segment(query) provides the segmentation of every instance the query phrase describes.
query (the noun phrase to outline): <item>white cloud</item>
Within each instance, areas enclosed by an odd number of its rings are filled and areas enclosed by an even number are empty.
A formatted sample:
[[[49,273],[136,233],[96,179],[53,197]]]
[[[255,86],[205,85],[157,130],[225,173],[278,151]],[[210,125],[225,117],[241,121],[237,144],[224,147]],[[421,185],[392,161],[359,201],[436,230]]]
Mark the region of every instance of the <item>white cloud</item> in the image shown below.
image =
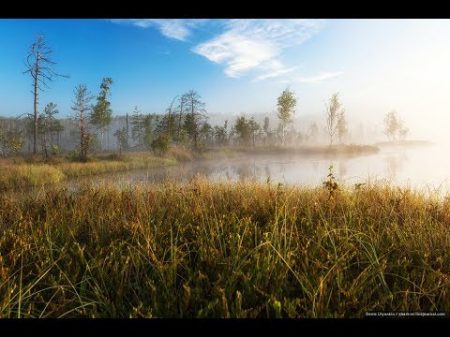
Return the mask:
[[[309,77],[300,77],[296,79],[296,81],[304,83],[316,83],[333,78],[337,77],[342,75],[343,74],[342,70],[337,72],[322,72],[317,75]]]
[[[194,52],[205,57],[211,61],[225,66],[225,74],[230,77],[236,78],[252,70],[263,72],[254,80],[261,80],[275,77],[293,71],[292,67],[288,68],[283,65],[280,59],[283,49],[301,44],[319,31],[322,24],[322,20],[284,19],[236,19],[229,21],[226,25],[226,31],[210,40],[202,43],[193,48]]]
[[[311,77],[300,77],[296,74],[299,66],[286,66],[281,59],[284,49],[301,44],[310,38],[321,29],[323,21],[308,19],[234,19],[224,21],[220,20],[221,26],[225,28],[223,32],[213,38],[195,46],[192,51],[203,56],[212,62],[223,65],[226,76],[233,78],[237,78],[250,72],[255,71],[254,82],[277,78],[283,81],[310,83],[316,83],[334,77],[340,76],[343,72],[324,72]],[[186,41],[196,27],[208,20],[200,19],[115,19],[111,22],[122,24],[129,24],[143,28],[156,28],[166,37],[182,41]]]
[[[261,81],[263,80],[275,78],[286,75],[295,71],[298,69],[298,66],[290,67],[286,67],[280,62],[276,60],[273,60],[265,66],[264,67],[262,75],[260,75],[253,79],[253,82]]]
[[[151,27],[159,29],[162,35],[166,36],[166,37],[182,41],[186,41],[191,34],[192,30],[197,26],[206,20],[200,19],[115,19],[111,21],[119,24],[131,24],[143,28],[147,28]]]

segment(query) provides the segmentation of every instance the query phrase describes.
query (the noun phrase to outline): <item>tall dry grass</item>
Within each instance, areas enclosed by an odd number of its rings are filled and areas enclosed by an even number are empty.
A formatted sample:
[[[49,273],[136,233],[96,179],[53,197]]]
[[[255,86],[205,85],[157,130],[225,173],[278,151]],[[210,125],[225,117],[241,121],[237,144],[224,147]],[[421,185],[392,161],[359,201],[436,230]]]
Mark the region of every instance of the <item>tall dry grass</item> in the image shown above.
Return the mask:
[[[60,169],[51,165],[43,164],[2,164],[0,167],[0,191],[12,189],[20,187],[31,186],[36,186],[60,182],[64,179],[64,175]]]
[[[337,190],[331,198],[328,190],[253,183],[212,183],[198,178],[186,185],[170,184],[124,190],[111,187],[82,189],[70,192],[62,188],[52,188],[34,195],[0,194],[0,317],[361,317],[368,311],[450,311],[450,201],[411,190],[369,185],[355,190]]]
[[[138,169],[146,169],[171,165],[175,165],[177,161],[173,158],[167,158],[155,156],[144,153],[133,153],[122,157],[100,158],[96,158],[92,161],[84,163],[77,162],[57,161],[52,164],[44,164],[37,162],[24,163],[16,159],[8,161],[4,160],[0,162],[0,191],[25,188],[59,183],[66,179],[73,178]]]
[[[145,169],[171,165],[177,164],[174,159],[147,155],[141,155],[130,155],[119,160],[100,160],[92,162],[82,163],[77,162],[69,163],[63,163],[58,166],[60,170],[64,173],[64,175],[70,178],[94,175],[98,174],[109,173],[138,169]]]

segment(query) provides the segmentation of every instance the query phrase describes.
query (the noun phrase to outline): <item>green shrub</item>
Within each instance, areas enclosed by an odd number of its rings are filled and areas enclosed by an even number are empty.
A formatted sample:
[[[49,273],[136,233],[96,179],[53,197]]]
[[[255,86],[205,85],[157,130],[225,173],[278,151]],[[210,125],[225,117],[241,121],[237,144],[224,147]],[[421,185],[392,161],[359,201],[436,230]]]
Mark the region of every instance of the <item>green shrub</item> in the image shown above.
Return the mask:
[[[152,141],[151,146],[152,149],[154,153],[161,156],[165,154],[166,154],[169,149],[169,138],[163,134]]]

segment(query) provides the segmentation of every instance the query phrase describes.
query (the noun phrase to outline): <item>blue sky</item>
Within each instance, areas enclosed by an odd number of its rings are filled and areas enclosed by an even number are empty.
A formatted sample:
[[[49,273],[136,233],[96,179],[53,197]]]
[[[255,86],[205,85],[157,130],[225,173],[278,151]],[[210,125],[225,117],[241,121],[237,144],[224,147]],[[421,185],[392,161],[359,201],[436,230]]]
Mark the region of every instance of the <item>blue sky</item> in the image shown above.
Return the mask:
[[[325,100],[334,92],[339,92],[350,120],[368,120],[379,124],[385,112],[395,109],[419,129],[427,127],[423,115],[448,121],[450,64],[450,20],[234,20],[212,19],[208,20],[166,19],[155,20],[61,19],[0,19],[0,115],[7,116],[30,112],[32,108],[31,83],[29,76],[22,73],[27,51],[37,34],[43,33],[49,46],[53,48],[57,72],[69,75],[70,79],[58,78],[41,97],[41,106],[51,101],[58,104],[62,116],[69,116],[74,86],[83,82],[96,95],[103,76],[113,77],[111,102],[115,115],[131,112],[136,104],[143,112],[163,112],[175,95],[194,89],[200,93],[210,113],[258,113],[275,111],[277,97],[287,85],[295,92],[298,100],[297,116],[323,114]]]

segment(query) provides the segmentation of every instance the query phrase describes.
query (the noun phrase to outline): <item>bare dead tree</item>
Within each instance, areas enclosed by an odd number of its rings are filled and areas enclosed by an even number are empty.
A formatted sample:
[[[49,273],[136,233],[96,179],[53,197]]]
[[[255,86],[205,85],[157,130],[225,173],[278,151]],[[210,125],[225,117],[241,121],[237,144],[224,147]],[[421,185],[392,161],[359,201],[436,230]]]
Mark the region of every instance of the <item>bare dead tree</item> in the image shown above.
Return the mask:
[[[63,77],[67,78],[69,76],[59,74],[54,71],[53,67],[56,63],[51,58],[52,50],[47,46],[43,36],[39,35],[31,46],[29,50],[25,64],[26,64],[26,69],[23,73],[29,73],[32,78],[32,90],[34,107],[33,108],[33,116],[34,120],[33,131],[33,154],[37,153],[38,122],[38,116],[39,92],[44,90],[44,88],[49,88],[48,83],[54,80],[55,77]]]

